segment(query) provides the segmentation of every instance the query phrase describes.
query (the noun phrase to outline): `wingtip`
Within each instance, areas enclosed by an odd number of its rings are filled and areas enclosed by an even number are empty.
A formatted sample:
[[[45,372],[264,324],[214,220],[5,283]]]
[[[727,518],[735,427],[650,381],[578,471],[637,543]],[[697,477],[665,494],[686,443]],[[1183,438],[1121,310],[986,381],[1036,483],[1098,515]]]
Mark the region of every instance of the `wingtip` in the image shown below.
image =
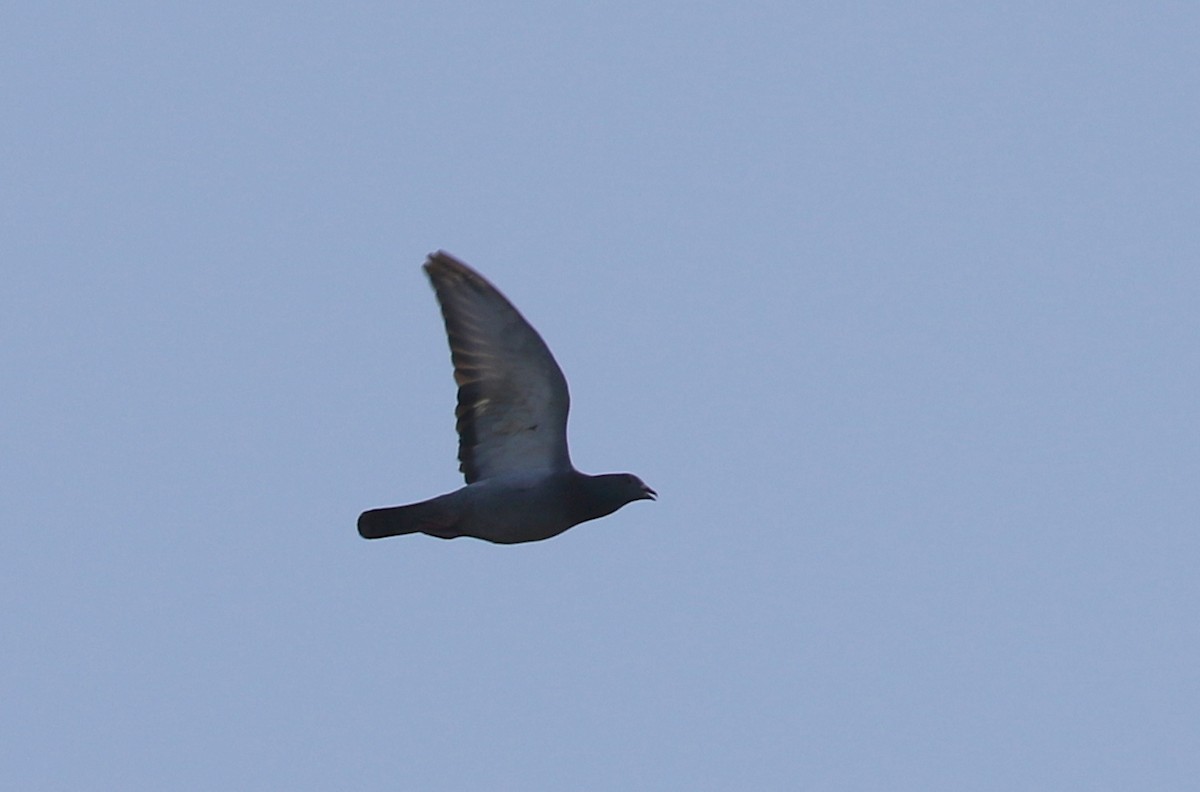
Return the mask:
[[[469,266],[456,257],[444,250],[440,249],[428,254],[426,260],[422,267],[427,271],[437,268],[460,269],[465,269],[470,270]]]
[[[487,279],[469,265],[451,254],[439,249],[428,255],[422,268],[437,289],[439,283],[446,284],[464,283],[473,285],[477,288],[499,292]]]

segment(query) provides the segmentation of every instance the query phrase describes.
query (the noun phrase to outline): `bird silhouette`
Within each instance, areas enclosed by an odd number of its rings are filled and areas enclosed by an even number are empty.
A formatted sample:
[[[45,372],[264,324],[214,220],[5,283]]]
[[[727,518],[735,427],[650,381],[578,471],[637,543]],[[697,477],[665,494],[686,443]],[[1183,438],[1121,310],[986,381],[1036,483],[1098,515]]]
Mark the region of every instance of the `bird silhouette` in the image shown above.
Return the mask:
[[[361,513],[357,524],[360,535],[368,540],[417,532],[444,539],[473,537],[502,545],[536,541],[553,537],[582,522],[606,516],[632,501],[656,498],[656,492],[630,473],[590,475],[576,471],[569,457],[566,430],[570,398],[566,379],[542,338],[500,291],[472,268],[441,250],[430,255],[423,267],[434,288],[445,323],[458,390],[456,410],[460,468],[467,485],[448,494],[408,505],[373,509]]]

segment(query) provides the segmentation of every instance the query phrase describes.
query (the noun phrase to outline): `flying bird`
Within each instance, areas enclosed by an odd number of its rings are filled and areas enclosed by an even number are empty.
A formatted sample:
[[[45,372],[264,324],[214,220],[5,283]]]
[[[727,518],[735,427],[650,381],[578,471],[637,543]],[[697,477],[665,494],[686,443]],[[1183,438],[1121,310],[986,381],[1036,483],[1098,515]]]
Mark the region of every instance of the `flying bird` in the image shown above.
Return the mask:
[[[445,495],[414,504],[368,510],[360,515],[357,525],[360,535],[368,540],[417,532],[444,539],[471,537],[502,544],[512,544],[549,539],[578,524],[609,515],[632,501],[656,498],[656,492],[630,473],[588,475],[575,470],[569,457],[566,430],[570,398],[565,377],[542,338],[500,291],[472,268],[441,250],[430,255],[423,267],[434,288],[445,323],[458,390],[456,410],[460,468],[467,486]]]

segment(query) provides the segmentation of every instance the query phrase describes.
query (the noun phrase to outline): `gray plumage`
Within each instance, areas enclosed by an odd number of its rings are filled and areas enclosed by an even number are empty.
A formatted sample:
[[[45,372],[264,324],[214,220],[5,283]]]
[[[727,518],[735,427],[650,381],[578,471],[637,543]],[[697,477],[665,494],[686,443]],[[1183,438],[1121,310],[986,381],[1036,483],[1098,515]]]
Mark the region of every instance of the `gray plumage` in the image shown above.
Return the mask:
[[[656,493],[633,474],[586,475],[575,470],[569,458],[566,433],[569,399],[566,380],[544,341],[513,306],[493,285],[464,263],[441,251],[431,254],[423,267],[435,290],[445,323],[458,390],[457,421],[460,468],[468,485],[452,493],[411,505],[368,510],[358,518],[359,534],[369,539],[419,532],[445,539],[468,536],[504,544],[539,541],[556,535],[582,522],[606,516],[632,501],[656,498]]]

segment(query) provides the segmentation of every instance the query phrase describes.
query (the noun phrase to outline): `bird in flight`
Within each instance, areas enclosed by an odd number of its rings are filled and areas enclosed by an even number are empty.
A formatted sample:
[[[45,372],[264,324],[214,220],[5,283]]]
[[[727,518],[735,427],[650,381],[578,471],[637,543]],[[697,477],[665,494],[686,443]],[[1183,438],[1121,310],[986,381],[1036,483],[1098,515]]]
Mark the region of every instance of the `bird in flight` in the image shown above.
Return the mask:
[[[628,473],[588,475],[575,470],[569,457],[566,432],[569,403],[568,384],[545,342],[510,302],[478,272],[441,250],[430,255],[423,267],[434,288],[445,323],[458,390],[456,412],[460,467],[467,485],[451,493],[409,505],[373,509],[361,513],[357,524],[360,535],[368,540],[417,532],[444,539],[471,537],[502,544],[512,544],[549,539],[582,522],[603,517],[636,500],[655,499],[657,493],[636,476]]]

